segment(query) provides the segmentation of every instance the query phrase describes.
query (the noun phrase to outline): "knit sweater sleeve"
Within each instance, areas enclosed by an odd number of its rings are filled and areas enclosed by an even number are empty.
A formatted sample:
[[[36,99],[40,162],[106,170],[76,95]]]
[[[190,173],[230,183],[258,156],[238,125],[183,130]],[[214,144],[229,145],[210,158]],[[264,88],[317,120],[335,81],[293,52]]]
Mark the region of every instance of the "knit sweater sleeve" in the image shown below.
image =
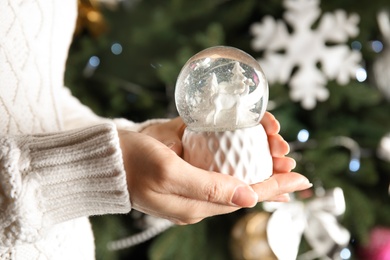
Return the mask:
[[[149,125],[166,121],[166,119],[159,119],[151,120],[138,124],[125,119],[106,119],[98,116],[72,96],[69,90],[64,88],[60,99],[63,127],[64,131],[43,134],[29,135],[0,136],[0,247],[14,246],[19,244],[32,243],[39,240],[47,229],[57,223],[84,216],[117,213],[128,213],[131,208],[122,156],[117,132],[117,128],[126,129],[132,131],[140,131]]]
[[[57,133],[0,137],[0,247],[34,242],[39,239],[46,228],[63,221],[83,216],[111,213],[124,213],[130,211],[130,205],[125,176],[115,124],[104,123],[98,125]]]

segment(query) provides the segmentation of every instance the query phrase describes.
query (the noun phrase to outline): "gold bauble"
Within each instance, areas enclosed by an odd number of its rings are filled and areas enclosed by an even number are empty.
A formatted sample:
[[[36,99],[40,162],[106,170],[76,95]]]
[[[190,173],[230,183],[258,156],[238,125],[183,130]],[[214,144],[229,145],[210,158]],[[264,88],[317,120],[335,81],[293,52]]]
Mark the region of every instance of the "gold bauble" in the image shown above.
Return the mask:
[[[230,247],[233,255],[233,259],[238,260],[277,260],[268,243],[266,230],[267,228],[267,224],[271,214],[266,212],[254,212],[246,215],[240,219],[233,227],[231,234],[231,245]]]
[[[78,0],[78,16],[75,33],[77,35],[85,31],[87,31],[91,36],[97,37],[107,31],[107,25],[103,15],[101,11],[101,8],[98,0]]]

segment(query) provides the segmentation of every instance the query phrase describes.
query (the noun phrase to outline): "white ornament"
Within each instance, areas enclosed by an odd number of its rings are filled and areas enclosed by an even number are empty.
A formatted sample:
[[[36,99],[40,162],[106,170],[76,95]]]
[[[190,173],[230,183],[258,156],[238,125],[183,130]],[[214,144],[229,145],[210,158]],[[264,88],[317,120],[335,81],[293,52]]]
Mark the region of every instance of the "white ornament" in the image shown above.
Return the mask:
[[[384,95],[386,99],[390,101],[390,72],[389,74],[390,67],[390,17],[389,12],[385,11],[380,11],[377,17],[378,24],[383,37],[384,43],[384,47],[385,47],[383,51],[374,62],[373,67],[374,77],[376,84],[378,88]]]
[[[272,173],[272,161],[267,140],[267,136],[261,124],[259,123],[265,112],[268,100],[268,84],[258,62],[245,52],[232,47],[219,46],[206,49],[200,52],[187,61],[180,73],[176,84],[175,95],[176,105],[180,115],[187,126],[183,136],[184,159],[195,166],[205,169],[233,175],[248,183],[254,183],[262,181],[270,177]]]
[[[266,16],[261,23],[256,23],[251,26],[251,32],[255,37],[252,43],[252,49],[259,51],[264,51],[264,57],[259,61],[265,72],[270,83],[279,82],[283,84],[289,83],[291,89],[290,96],[293,101],[301,101],[302,108],[313,109],[317,101],[325,101],[329,96],[329,91],[325,86],[329,80],[336,80],[338,84],[344,85],[348,83],[351,77],[355,77],[361,58],[361,53],[355,50],[351,50],[344,44],[349,38],[358,35],[359,31],[357,25],[360,17],[355,13],[347,17],[346,11],[338,10],[333,13],[326,13],[322,16],[316,29],[311,29],[320,16],[319,0],[285,0],[284,5],[287,10],[284,15],[284,19],[293,29],[292,33],[289,32],[285,23],[270,16]]]
[[[378,147],[377,150],[378,157],[385,161],[390,162],[390,132],[383,137],[382,138]]]
[[[263,203],[264,209],[269,212],[273,212],[267,224],[267,237],[271,248],[278,259],[288,260],[298,259],[302,260],[325,259],[330,252],[337,246],[344,247],[348,245],[350,238],[350,232],[339,223],[337,218],[343,214],[346,208],[343,190],[338,187],[328,191],[322,196],[315,197],[307,202],[297,201],[292,201],[288,203],[268,202]],[[304,236],[312,250],[304,253],[298,256],[298,251],[302,236]]]

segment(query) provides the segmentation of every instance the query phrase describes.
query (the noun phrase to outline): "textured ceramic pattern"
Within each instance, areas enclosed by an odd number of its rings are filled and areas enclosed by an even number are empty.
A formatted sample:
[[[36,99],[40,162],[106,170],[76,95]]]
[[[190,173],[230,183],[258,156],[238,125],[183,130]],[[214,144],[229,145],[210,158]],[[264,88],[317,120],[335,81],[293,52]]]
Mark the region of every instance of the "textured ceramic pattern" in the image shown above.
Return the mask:
[[[214,132],[196,132],[186,129],[183,136],[184,159],[188,162],[197,167],[234,176],[250,184],[260,182],[268,178],[272,175],[273,166],[266,134],[262,125],[242,129],[238,129],[234,131]]]

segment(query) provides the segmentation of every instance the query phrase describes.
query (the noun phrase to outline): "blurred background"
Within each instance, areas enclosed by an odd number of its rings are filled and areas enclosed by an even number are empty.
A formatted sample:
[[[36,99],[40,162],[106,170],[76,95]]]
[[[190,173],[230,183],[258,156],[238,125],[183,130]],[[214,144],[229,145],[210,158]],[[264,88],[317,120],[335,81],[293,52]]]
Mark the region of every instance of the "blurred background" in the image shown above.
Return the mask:
[[[92,217],[97,246],[97,259],[301,259],[390,259],[390,46],[390,5],[388,0],[357,1],[349,0],[261,0],[164,0],[79,0],[79,19],[67,63],[66,84],[79,99],[100,115],[108,117],[121,117],[138,122],[151,118],[172,117],[177,115],[174,99],[174,90],[177,76],[185,62],[192,56],[205,48],[217,45],[228,45],[244,50],[258,60],[269,80],[270,92],[269,109],[281,122],[281,134],[291,145],[291,156],[297,160],[296,171],[308,177],[314,185],[313,189],[295,194],[290,204],[262,203],[252,209],[244,209],[232,214],[210,218],[194,225],[165,227],[166,223],[134,211],[127,215]],[[130,236],[124,243],[111,243]]]

